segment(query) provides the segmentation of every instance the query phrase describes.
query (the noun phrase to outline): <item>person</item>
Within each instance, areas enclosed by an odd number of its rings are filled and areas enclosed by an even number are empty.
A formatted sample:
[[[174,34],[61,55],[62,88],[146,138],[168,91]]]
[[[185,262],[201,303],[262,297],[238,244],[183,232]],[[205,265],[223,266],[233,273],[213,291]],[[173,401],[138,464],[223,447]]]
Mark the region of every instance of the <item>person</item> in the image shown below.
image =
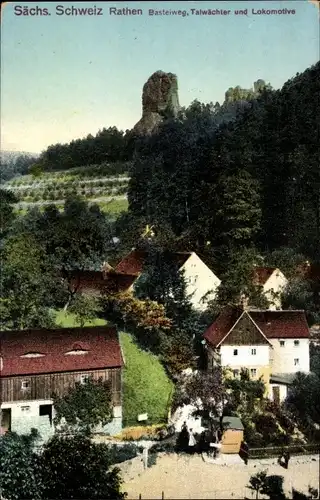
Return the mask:
[[[178,437],[177,444],[178,451],[185,452],[188,450],[189,442],[189,434],[186,422],[184,422],[181,428],[181,430]]]
[[[196,442],[194,435],[192,431],[192,428],[190,428],[189,431],[189,451],[190,453],[194,453]]]
[[[241,459],[242,457],[246,466],[248,464],[249,448],[247,443],[243,441],[241,444]]]
[[[289,461],[290,459],[290,455],[289,450],[286,450],[283,455],[284,461],[284,465],[287,470],[288,468]]]

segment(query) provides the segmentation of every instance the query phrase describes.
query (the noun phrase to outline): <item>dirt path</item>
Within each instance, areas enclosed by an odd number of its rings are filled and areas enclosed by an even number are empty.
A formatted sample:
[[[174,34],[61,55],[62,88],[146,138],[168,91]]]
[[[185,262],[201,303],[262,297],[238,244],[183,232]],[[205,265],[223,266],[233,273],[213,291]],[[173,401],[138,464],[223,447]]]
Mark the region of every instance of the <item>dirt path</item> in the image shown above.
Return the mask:
[[[248,483],[251,476],[262,470],[267,470],[269,475],[280,475],[284,477],[284,488],[287,494],[291,496],[292,487],[306,494],[309,485],[319,490],[319,459],[293,457],[290,461],[288,471],[270,461],[251,461],[246,467],[244,464],[223,466],[204,462],[200,456],[190,457],[171,455],[165,455],[158,458],[157,464],[144,472],[138,477],[126,482],[122,489],[128,493],[128,499],[138,499],[140,493],[142,499],[160,499],[163,491],[165,499],[221,499],[226,498],[243,499],[246,495],[249,499],[254,497],[253,492],[247,488]]]

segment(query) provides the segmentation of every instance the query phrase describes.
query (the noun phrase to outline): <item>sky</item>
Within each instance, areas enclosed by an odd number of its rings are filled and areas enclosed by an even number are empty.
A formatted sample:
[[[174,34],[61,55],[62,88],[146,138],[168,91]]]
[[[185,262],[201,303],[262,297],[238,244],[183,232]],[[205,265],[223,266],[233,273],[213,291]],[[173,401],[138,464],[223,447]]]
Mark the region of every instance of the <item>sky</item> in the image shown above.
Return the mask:
[[[2,6],[1,33],[1,149],[39,153],[51,144],[64,143],[96,133],[104,127],[115,126],[122,130],[131,129],[141,117],[141,98],[143,85],[152,73],[158,70],[175,73],[178,78],[180,105],[187,106],[195,99],[205,102],[223,102],[226,89],[238,85],[249,89],[258,78],[266,80],[275,88],[281,88],[286,81],[319,60],[319,9],[307,0],[262,1],[152,2],[8,2]],[[67,15],[66,8],[102,8],[101,15]],[[143,9],[143,15],[112,15],[109,7]],[[229,15],[194,15],[190,9],[211,9],[231,10]],[[18,6],[47,10],[49,15],[18,15],[21,11]],[[295,9],[295,14],[253,14],[260,9]],[[185,10],[188,15],[149,15],[149,10]],[[234,10],[247,9],[247,15],[236,15]]]

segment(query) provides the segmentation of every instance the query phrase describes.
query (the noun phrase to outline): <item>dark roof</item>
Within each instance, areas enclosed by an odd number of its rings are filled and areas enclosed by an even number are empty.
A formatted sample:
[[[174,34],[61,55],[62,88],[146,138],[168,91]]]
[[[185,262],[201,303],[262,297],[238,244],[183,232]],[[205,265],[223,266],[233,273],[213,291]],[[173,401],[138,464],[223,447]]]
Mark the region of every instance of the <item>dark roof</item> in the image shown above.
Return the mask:
[[[310,333],[304,311],[288,310],[275,311],[271,310],[264,310],[262,311],[252,310],[245,311],[263,333],[267,339],[278,338],[310,338]],[[203,336],[212,346],[218,346],[227,335],[240,317],[243,311],[238,307],[226,307],[218,317],[206,331]]]
[[[277,268],[273,267],[255,267],[253,273],[253,279],[255,284],[262,286],[264,285],[273,273]]]
[[[129,274],[137,276],[141,274],[147,257],[147,252],[139,250],[132,250],[127,256],[123,258],[120,262],[115,268],[118,273]],[[183,265],[191,255],[191,252],[175,252],[171,254],[173,262],[177,263],[179,267],[182,267]]]
[[[100,327],[67,328],[0,332],[0,355],[2,359],[2,365],[1,376],[29,375],[34,374],[103,369],[121,367],[123,363],[117,330],[113,327],[99,326]],[[65,354],[69,351],[82,350],[89,352],[83,354]],[[37,357],[20,357],[32,353],[45,355]]]
[[[242,422],[239,417],[231,416],[224,416],[222,419],[222,425],[224,429],[244,430],[244,426],[243,426]]]
[[[215,346],[219,345],[220,343],[229,332],[236,322],[240,317],[243,311],[240,307],[235,307],[227,306],[221,313],[218,317],[208,328],[204,334],[204,338],[211,344]]]
[[[296,376],[296,373],[275,373],[270,375],[270,383],[276,383],[286,385],[291,385],[293,382]]]
[[[252,319],[263,332],[268,339],[275,338],[310,338],[310,333],[305,314],[305,312],[300,310],[285,310],[275,311],[267,310],[265,311],[250,311],[249,313]]]
[[[137,278],[137,276],[127,274],[125,275],[112,270],[108,272],[94,271],[75,271],[72,273],[71,286],[77,288],[77,291],[95,290],[100,292],[107,291],[111,293],[119,292],[128,290]]]

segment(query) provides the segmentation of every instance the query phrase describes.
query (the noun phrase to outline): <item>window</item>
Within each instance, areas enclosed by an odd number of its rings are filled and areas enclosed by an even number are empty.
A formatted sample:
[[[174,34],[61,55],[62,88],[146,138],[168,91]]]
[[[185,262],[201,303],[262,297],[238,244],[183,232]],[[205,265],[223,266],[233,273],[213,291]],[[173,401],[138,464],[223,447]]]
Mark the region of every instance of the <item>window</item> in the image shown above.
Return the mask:
[[[238,349],[234,349],[233,351],[233,355],[235,356],[238,355]]]
[[[285,341],[284,340],[280,340],[280,347],[284,347],[285,345]]]
[[[300,343],[299,340],[294,340],[294,346],[299,346]]]
[[[47,416],[49,419],[50,425],[52,425],[52,404],[48,404],[44,405],[39,405],[39,416]]]
[[[299,364],[299,360],[300,359],[296,358],[294,360],[294,366],[298,366]]]
[[[250,369],[250,373],[251,377],[255,377],[257,374],[257,370],[255,369]]]
[[[30,406],[21,406],[21,411],[24,412],[29,412],[30,410]]]
[[[87,375],[80,375],[79,380],[80,383],[83,384],[89,379],[89,376]]]
[[[254,348],[252,349],[251,350],[251,355],[256,355],[256,349]]]
[[[30,387],[30,381],[24,380],[26,381],[22,381],[21,385],[21,389],[24,390],[28,390]]]

